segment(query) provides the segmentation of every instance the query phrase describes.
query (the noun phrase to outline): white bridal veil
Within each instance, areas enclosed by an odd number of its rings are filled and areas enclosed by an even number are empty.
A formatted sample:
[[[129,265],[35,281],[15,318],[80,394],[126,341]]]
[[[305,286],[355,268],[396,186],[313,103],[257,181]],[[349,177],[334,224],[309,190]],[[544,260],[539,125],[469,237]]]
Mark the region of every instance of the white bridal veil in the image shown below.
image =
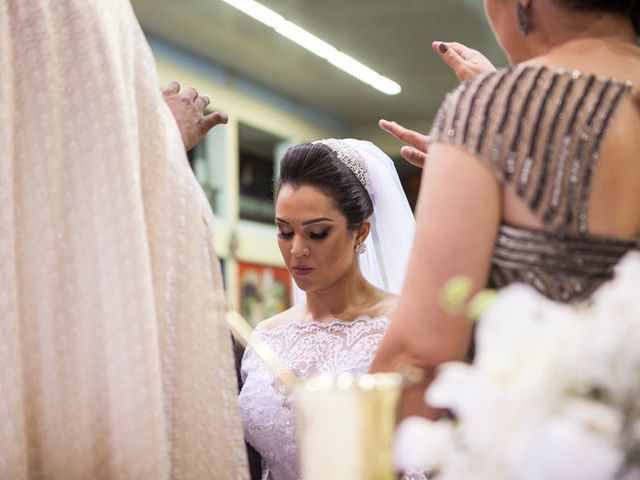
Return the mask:
[[[360,267],[365,278],[375,286],[396,294],[400,293],[403,283],[414,236],[415,220],[402,187],[393,162],[386,154],[371,142],[353,139],[341,139],[345,144],[359,153],[364,160],[366,166],[370,192],[374,206],[374,213],[370,218],[372,229],[365,242],[366,252],[360,256]],[[305,293],[294,284],[294,300],[296,304],[305,300]]]

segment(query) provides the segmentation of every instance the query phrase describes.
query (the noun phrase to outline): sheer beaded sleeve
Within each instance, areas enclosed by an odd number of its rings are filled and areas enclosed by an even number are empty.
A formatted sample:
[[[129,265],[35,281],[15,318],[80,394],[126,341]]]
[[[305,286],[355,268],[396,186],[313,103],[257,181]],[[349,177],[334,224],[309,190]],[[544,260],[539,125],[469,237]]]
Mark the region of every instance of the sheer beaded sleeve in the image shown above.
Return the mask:
[[[587,230],[587,209],[591,182],[607,128],[622,98],[632,90],[631,85],[564,70],[552,70],[543,66],[517,66],[477,77],[463,84],[448,96],[438,113],[431,132],[432,142],[442,142],[459,146],[475,155],[493,171],[503,183],[511,185],[534,213],[551,229],[584,235]]]

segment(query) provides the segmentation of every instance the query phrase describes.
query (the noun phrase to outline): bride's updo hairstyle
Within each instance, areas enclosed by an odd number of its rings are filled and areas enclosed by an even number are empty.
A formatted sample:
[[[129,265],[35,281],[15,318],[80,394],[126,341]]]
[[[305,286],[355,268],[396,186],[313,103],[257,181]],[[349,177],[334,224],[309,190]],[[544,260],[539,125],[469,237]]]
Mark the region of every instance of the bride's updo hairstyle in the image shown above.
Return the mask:
[[[571,9],[580,10],[602,11],[603,12],[617,13],[628,17],[632,20],[636,33],[640,35],[640,0],[552,0],[557,4],[564,6]]]
[[[317,142],[310,144],[302,144],[289,148],[283,157],[280,164],[280,174],[275,186],[275,196],[276,202],[281,188],[287,184],[295,188],[309,186],[317,189],[334,200],[336,208],[346,217],[348,227],[353,230],[358,230],[363,222],[373,214],[373,203],[367,191],[350,168],[338,157],[337,153],[325,144]]]

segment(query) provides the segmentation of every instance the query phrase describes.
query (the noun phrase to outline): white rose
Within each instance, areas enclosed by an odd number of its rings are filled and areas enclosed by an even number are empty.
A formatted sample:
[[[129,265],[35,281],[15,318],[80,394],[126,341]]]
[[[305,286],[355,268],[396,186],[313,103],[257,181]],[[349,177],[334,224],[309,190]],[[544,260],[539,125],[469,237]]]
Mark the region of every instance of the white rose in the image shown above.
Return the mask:
[[[620,280],[623,282],[638,285],[640,282],[640,252],[636,251],[631,251],[625,255],[615,267],[615,281]]]
[[[524,375],[531,377],[549,373],[548,369],[542,368],[547,364],[555,362],[555,356],[564,352],[580,333],[579,318],[575,310],[568,306],[550,302],[530,287],[516,284],[499,293],[494,304],[480,320],[476,336],[477,354],[474,366],[496,376],[496,380],[505,383],[517,381]],[[534,383],[542,382],[551,385],[558,385],[553,379],[539,378]],[[533,378],[527,378],[522,383],[532,385]]]
[[[422,472],[439,468],[442,464],[448,451],[453,448],[453,428],[450,422],[442,420],[435,422],[419,417],[409,417],[399,424],[394,443],[394,459],[397,469],[403,472]]]
[[[499,292],[494,302],[480,319],[476,334],[476,346],[480,357],[487,355],[508,356],[518,351],[521,345],[527,342],[527,336],[525,332],[532,326],[537,326],[536,318],[540,305],[540,301],[546,301],[531,287],[520,284],[515,284],[504,289]]]
[[[621,412],[605,404],[587,399],[581,398],[574,398],[565,402],[564,407],[561,411],[563,417],[574,421],[583,426],[588,430],[598,435],[611,444],[615,444],[622,432],[624,419]]]
[[[468,389],[470,379],[473,374],[472,366],[462,362],[450,362],[441,365],[438,370],[436,377],[427,390],[425,394],[425,400],[432,406],[444,408],[455,408],[458,401],[463,401],[465,394]]]
[[[612,479],[622,464],[624,455],[607,436],[599,434],[572,418],[565,416],[559,416],[542,422],[522,432],[507,454],[509,469],[513,478],[520,480],[595,480]]]
[[[601,322],[614,321],[627,323],[630,330],[634,325],[636,333],[640,327],[640,298],[638,294],[640,282],[640,252],[631,252],[624,257],[616,267],[614,279],[606,283],[593,294],[593,305],[590,310]]]

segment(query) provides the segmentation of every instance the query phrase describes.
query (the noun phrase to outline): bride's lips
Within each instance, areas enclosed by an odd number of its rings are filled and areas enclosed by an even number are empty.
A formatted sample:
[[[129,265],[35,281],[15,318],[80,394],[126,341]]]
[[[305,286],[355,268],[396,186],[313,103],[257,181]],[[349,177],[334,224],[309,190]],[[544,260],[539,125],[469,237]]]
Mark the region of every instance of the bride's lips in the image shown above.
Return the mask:
[[[297,266],[292,268],[292,272],[297,276],[305,276],[309,274],[313,271],[313,268],[300,266]]]

